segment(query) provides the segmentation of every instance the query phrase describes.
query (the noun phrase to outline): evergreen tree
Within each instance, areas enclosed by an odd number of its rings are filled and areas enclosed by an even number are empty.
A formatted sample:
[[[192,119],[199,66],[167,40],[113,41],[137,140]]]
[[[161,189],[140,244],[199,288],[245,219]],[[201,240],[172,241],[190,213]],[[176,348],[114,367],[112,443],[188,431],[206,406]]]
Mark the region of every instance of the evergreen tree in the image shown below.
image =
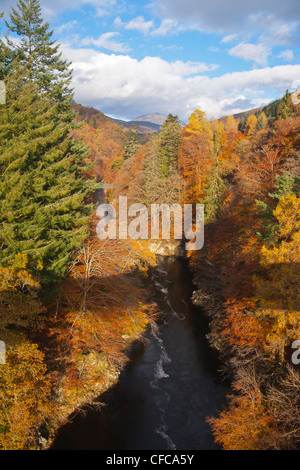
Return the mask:
[[[4,49],[4,45],[1,36],[1,25],[3,16],[3,12],[0,12],[0,71],[3,67],[3,63]],[[4,77],[0,75],[0,79],[2,79]]]
[[[160,182],[161,176],[159,160],[159,142],[157,136],[153,135],[150,140],[147,146],[147,151],[146,156],[144,161],[143,170],[144,181],[143,186],[144,198],[144,202],[148,205],[157,202],[157,198],[158,194],[157,188]]]
[[[36,83],[40,93],[47,93],[53,101],[61,103],[59,112],[68,110],[72,100],[72,91],[70,87],[72,72],[70,69],[70,64],[66,60],[62,59],[58,44],[52,38],[54,32],[49,30],[49,23],[45,23],[41,15],[41,9],[39,0],[20,0],[17,4],[17,9],[13,8],[10,14],[10,23],[6,23],[10,32],[18,35],[21,40],[17,45],[12,41],[8,39],[8,44],[13,54],[18,57],[20,63],[28,69],[28,78]]]
[[[213,139],[213,150],[216,161],[218,161],[221,151],[226,139],[225,133],[224,126],[222,122],[219,122],[214,134]]]
[[[293,114],[293,108],[291,98],[291,94],[287,89],[286,93],[282,99],[278,108],[277,115],[277,119],[280,120],[287,119],[287,118],[292,116]]]
[[[44,281],[54,281],[63,276],[72,252],[80,246],[86,235],[88,217],[92,210],[91,205],[86,205],[85,200],[94,186],[83,177],[85,149],[82,144],[69,137],[70,125],[57,119],[59,104],[53,104],[46,98],[37,93],[36,85],[27,79],[26,71],[14,62],[12,71],[6,79],[7,95],[7,103],[3,108],[0,115],[0,229],[0,264],[7,265],[17,253],[25,253],[31,258],[40,261],[44,267]]]
[[[274,206],[266,203],[262,201],[256,201],[257,207],[258,205],[260,215],[264,222],[264,232],[262,233],[259,232],[257,235],[259,239],[268,244],[274,243],[276,240],[276,236],[278,225],[278,221],[274,215]],[[269,194],[269,197],[275,201],[275,207],[281,199],[288,196],[295,195],[299,198],[300,192],[300,178],[296,176],[292,176],[289,172],[286,172],[282,175],[276,175],[276,180],[275,191],[273,194]]]
[[[268,120],[268,124],[270,127],[277,118],[277,114],[278,110],[281,100],[277,100],[264,107],[263,111]]]
[[[226,188],[226,184],[222,177],[222,173],[219,165],[217,164],[212,171],[205,186],[204,191],[205,194],[203,199],[203,203],[205,207],[205,211],[206,221],[210,222],[219,216],[221,206],[223,199],[223,195]]]
[[[255,133],[257,130],[257,117],[253,114],[248,117],[246,123],[245,122],[244,132],[247,137],[252,137]]]
[[[178,116],[174,116],[169,113],[168,117],[162,127],[162,131],[160,135],[160,169],[162,177],[167,177],[174,168],[176,168],[177,158],[178,151],[182,140],[181,135],[181,126],[178,120]]]
[[[258,115],[257,126],[257,130],[261,130],[266,128],[267,126],[268,128],[268,120],[264,112],[262,112]]]
[[[12,54],[11,52],[6,45],[0,35],[0,81],[1,80],[3,80],[6,74],[9,67],[9,64],[12,59]],[[0,12],[0,33],[1,35],[2,29],[2,25],[3,13]]]
[[[138,130],[135,124],[133,124],[130,128],[128,137],[124,143],[123,147],[124,149],[124,160],[126,160],[131,157],[135,156],[140,146],[138,142]]]
[[[1,53],[0,57],[2,58],[2,54],[3,42],[0,36],[0,53]],[[3,12],[0,12],[0,34],[1,32],[1,23],[4,15]]]
[[[144,202],[149,208],[151,204],[167,204],[171,206],[173,204],[180,204],[182,201],[182,193],[183,189],[182,184],[182,179],[177,170],[173,168],[168,176],[163,176],[160,167],[160,147],[159,136],[153,135],[146,147],[146,154],[143,165],[143,183],[142,188],[143,192]]]
[[[238,129],[240,132],[244,132],[245,125],[246,121],[246,118],[245,117],[241,117],[239,121],[238,128]]]
[[[276,190],[274,194],[270,194],[270,197],[279,201],[283,197],[295,194],[299,198],[300,190],[300,178],[296,176],[292,176],[289,172],[285,171],[283,175],[276,175],[276,187],[275,185]]]

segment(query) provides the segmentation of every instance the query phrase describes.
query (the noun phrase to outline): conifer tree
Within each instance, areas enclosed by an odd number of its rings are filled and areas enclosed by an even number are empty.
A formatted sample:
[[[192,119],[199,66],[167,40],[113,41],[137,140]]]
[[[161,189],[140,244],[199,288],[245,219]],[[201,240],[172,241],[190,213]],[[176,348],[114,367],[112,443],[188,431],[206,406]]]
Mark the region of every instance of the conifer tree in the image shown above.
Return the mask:
[[[219,213],[223,199],[223,195],[226,188],[226,185],[222,177],[222,172],[220,167],[217,163],[211,172],[208,178],[207,184],[205,185],[204,192],[205,194],[203,199],[203,203],[205,207],[205,211],[206,221],[210,222],[219,216]]]
[[[2,38],[1,40],[1,35],[0,38],[0,55],[1,53],[0,57],[2,57],[3,43]],[[1,32],[1,26],[2,20],[4,15],[3,12],[0,12],[0,34]]]
[[[133,124],[130,128],[128,137],[124,143],[124,160],[126,160],[131,157],[135,156],[140,146],[139,145],[137,136],[138,134],[138,130],[135,124]]]
[[[275,191],[273,194],[269,194],[269,198],[273,199],[275,204],[271,205],[263,201],[255,201],[259,209],[259,213],[264,222],[264,233],[257,233],[258,238],[267,244],[275,243],[276,237],[276,233],[278,226],[278,222],[274,214],[274,206],[276,207],[281,199],[293,195],[299,198],[300,192],[300,178],[295,176],[291,176],[289,172],[286,172],[282,175],[276,175],[276,180]]]
[[[144,183],[143,188],[144,192],[144,196],[146,204],[150,204],[156,202],[157,194],[157,189],[161,176],[159,160],[159,142],[157,136],[153,135],[150,140],[147,146],[147,151],[143,167]]]
[[[257,130],[257,119],[255,115],[250,115],[247,119],[244,130],[246,136],[248,137],[252,137],[255,133]]]
[[[41,262],[44,267],[44,281],[54,281],[63,276],[72,252],[80,246],[86,234],[87,219],[92,210],[91,205],[86,205],[85,201],[93,185],[85,180],[82,173],[84,169],[83,160],[86,155],[86,150],[81,143],[75,141],[69,136],[70,125],[57,118],[59,103],[55,104],[39,94],[34,83],[26,80],[28,71],[14,61],[13,70],[6,79],[7,101],[0,114],[0,156],[0,263],[5,266],[18,253],[23,253]]]
[[[2,27],[3,13],[0,12],[0,80],[4,79],[8,64],[9,63],[11,58],[11,53],[10,55],[8,49],[6,46],[2,38],[1,39]]]
[[[213,139],[213,147],[214,155],[216,159],[216,161],[218,161],[221,151],[222,147],[226,141],[226,137],[223,123],[221,122],[220,122],[217,127],[214,134]]]
[[[177,154],[182,140],[181,135],[181,126],[178,120],[178,116],[174,116],[169,113],[168,117],[162,127],[162,131],[160,137],[160,168],[162,177],[167,177],[170,173],[172,169],[176,167],[177,158]]]
[[[53,101],[60,103],[60,111],[67,110],[71,103],[72,99],[72,91],[70,87],[72,71],[70,69],[70,64],[66,60],[62,59],[58,44],[52,39],[53,31],[49,30],[49,23],[45,23],[42,17],[40,4],[39,0],[20,0],[17,4],[17,9],[13,8],[10,14],[10,22],[6,22],[10,32],[18,35],[21,41],[17,44],[8,38],[8,44],[14,56],[17,56],[21,64],[28,69],[28,77],[37,84],[39,92],[43,94],[47,93]]]
[[[261,130],[266,128],[267,126],[268,128],[268,120],[264,112],[260,112],[262,113],[258,116],[257,126],[257,130]]]
[[[287,119],[287,118],[292,116],[293,114],[293,107],[291,98],[291,94],[287,89],[286,93],[282,99],[281,98],[280,104],[278,108],[277,115],[277,119],[280,120]]]

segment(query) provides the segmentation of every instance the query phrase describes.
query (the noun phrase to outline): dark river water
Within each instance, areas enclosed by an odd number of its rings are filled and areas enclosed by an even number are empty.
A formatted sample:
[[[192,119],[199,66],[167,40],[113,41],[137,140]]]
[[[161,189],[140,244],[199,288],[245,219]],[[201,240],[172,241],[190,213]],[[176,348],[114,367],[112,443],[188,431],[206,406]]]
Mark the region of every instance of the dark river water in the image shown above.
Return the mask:
[[[229,390],[220,380],[218,372],[219,363],[213,352],[209,347],[205,336],[208,330],[207,319],[201,310],[194,307],[190,300],[193,288],[191,276],[185,261],[179,259],[159,257],[159,265],[153,269],[151,276],[156,301],[162,313],[158,323],[158,332],[147,331],[147,343],[132,354],[130,362],[121,374],[118,384],[98,399],[107,405],[100,410],[89,407],[84,414],[80,413],[75,416],[70,423],[60,429],[52,446],[52,450],[213,450],[218,448],[214,441],[210,427],[206,421],[207,417],[216,416],[225,404],[225,396]]]

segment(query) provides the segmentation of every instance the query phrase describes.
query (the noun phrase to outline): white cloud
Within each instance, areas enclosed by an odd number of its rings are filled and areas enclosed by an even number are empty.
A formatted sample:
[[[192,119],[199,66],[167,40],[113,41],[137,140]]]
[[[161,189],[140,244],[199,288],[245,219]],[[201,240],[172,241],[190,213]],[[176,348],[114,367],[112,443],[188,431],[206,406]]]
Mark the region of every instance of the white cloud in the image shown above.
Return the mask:
[[[137,31],[144,33],[142,34],[146,34],[148,33],[150,29],[152,29],[154,24],[153,21],[144,21],[146,20],[142,17],[144,16],[138,16],[125,25],[125,29],[130,30],[139,30]]]
[[[107,114],[130,119],[142,114],[153,112],[160,112],[164,114],[171,112],[179,115],[181,119],[186,120],[194,109],[199,108],[204,110],[209,118],[218,117],[247,110],[256,107],[264,105],[272,99],[282,95],[300,75],[300,65],[290,65],[264,68],[242,72],[235,72],[211,78],[204,73],[213,67],[200,63],[194,63],[178,61],[169,63],[158,57],[146,57],[140,61],[127,55],[111,55],[99,52],[92,49],[72,49],[65,46],[63,51],[65,57],[73,62],[75,97],[76,101],[86,105],[93,106]]]
[[[116,17],[114,21],[114,25],[118,28],[120,28],[124,26],[124,24],[121,19],[119,15],[118,17]]]
[[[235,39],[237,35],[235,34],[230,34],[226,36],[221,40],[221,43],[227,44],[227,43],[231,42]]]
[[[294,41],[296,45],[299,40],[299,34],[300,22],[299,18],[295,17],[285,21],[280,17],[278,17],[273,13],[266,14],[261,12],[249,16],[249,21],[253,28],[262,33],[260,37],[260,41],[271,46],[288,44],[292,44]]]
[[[168,34],[173,33],[171,34],[177,33],[180,29],[177,21],[170,19],[167,18],[162,21],[160,26],[153,31],[151,32],[152,36],[165,36]]]
[[[228,34],[248,31],[258,26],[255,15],[260,15],[260,19],[267,18],[270,14],[275,18],[280,19],[281,24],[285,24],[296,21],[299,26],[300,16],[300,4],[299,0],[255,0],[248,1],[234,0],[210,0],[206,2],[197,0],[152,0],[152,9],[154,13],[166,18],[170,18],[182,22],[195,22],[197,20],[203,31],[216,32]]]
[[[268,62],[268,58],[271,53],[271,49],[267,46],[263,44],[241,43],[230,49],[229,54],[232,56],[243,59],[247,61],[252,61],[256,64],[261,66],[265,66]]]
[[[114,38],[120,33],[114,32],[108,32],[101,35],[96,39],[91,37],[86,37],[80,40],[81,45],[86,46],[91,46],[89,45],[95,46],[100,48],[104,48],[110,51],[117,52],[128,52],[130,49],[125,45],[121,43],[114,40]]]
[[[155,28],[155,24],[153,20],[146,21],[143,16],[139,16],[133,19],[127,23],[123,22],[119,16],[114,19],[114,25],[118,28],[124,28],[127,30],[136,30],[146,35],[149,34],[154,37],[162,37],[168,34],[176,34],[180,31],[182,31],[187,28],[185,28],[181,25],[178,24],[178,22],[171,19],[164,19],[161,23],[159,27]]]
[[[109,13],[108,10],[98,7],[96,9],[96,15],[97,17],[101,17],[105,16]]]
[[[71,20],[73,21],[68,21],[68,22],[63,24],[58,27],[55,28],[55,30],[56,34],[60,35],[66,33],[70,33],[74,28],[78,26],[78,21],[76,20]]]
[[[293,60],[294,56],[294,54],[292,50],[285,50],[281,52],[278,56],[278,58],[281,58],[285,60],[285,61],[289,61]]]
[[[215,53],[219,53],[220,51],[220,49],[219,48],[214,46],[210,46],[208,49],[209,51]]]
[[[84,6],[89,5],[95,7],[96,11],[96,15],[102,16],[110,12],[115,12],[124,9],[125,0],[72,0],[71,2],[67,1],[59,0],[40,0],[41,8],[42,6],[43,16],[47,19],[53,20],[57,15],[66,11],[74,10],[79,9]],[[4,11],[6,15],[10,11],[12,6],[15,7],[17,0],[0,0],[0,11]]]

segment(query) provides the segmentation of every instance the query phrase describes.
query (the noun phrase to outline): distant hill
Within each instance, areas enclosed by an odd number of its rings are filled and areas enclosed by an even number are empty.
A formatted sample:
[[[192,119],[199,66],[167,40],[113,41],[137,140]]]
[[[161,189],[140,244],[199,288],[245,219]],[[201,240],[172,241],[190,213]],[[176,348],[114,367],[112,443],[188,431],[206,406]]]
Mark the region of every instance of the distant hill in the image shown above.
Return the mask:
[[[119,119],[110,118],[119,125],[124,128],[130,128],[133,124],[137,126],[138,131],[144,134],[149,134],[155,132],[155,133],[159,132],[161,127],[164,123],[167,118],[168,117],[158,113],[150,114],[138,117],[130,121],[123,121]]]
[[[126,131],[129,130],[132,125],[136,125],[137,128],[140,134],[144,134],[145,135],[155,133],[159,133],[162,125],[163,125],[167,118],[165,115],[158,113],[149,114],[138,117],[130,121],[127,121],[106,116],[106,115],[92,107],[88,107],[74,103],[74,106],[77,111],[82,119],[86,119],[90,123],[96,119],[99,120],[105,121],[109,120],[116,124]],[[180,124],[184,127],[186,123],[180,122]]]
[[[154,124],[160,126],[162,126],[167,118],[168,117],[164,115],[159,113],[154,113],[152,114],[148,114],[134,119],[133,122],[141,122],[145,123],[145,122]]]
[[[239,121],[243,119],[245,119],[249,116],[253,114],[261,113],[262,112],[264,108],[262,106],[261,108],[257,108],[242,112],[234,114],[233,115],[234,118]],[[226,120],[228,119],[228,115],[227,115],[220,118],[219,121],[222,121],[225,125]]]
[[[128,131],[133,124],[137,127],[139,134],[139,139],[142,144],[149,139],[150,134],[160,132],[162,126],[167,118],[165,115],[158,113],[146,114],[129,121],[122,120],[109,117],[92,107],[87,107],[74,103],[74,106],[79,113],[81,119],[85,119],[91,124],[94,120],[105,122],[110,121],[121,127],[125,132]],[[284,99],[284,97],[270,103],[266,106],[257,108],[234,114],[233,116],[241,125],[247,118],[247,117],[253,114],[257,116],[263,111],[270,122],[275,118],[278,108]],[[229,115],[227,115],[217,119],[225,123]],[[185,123],[181,122],[181,124],[184,128]]]
[[[264,112],[270,123],[271,122],[276,118],[279,107],[284,103],[285,97],[284,95],[283,97],[271,102],[267,105],[263,107],[253,109],[239,113],[233,115],[234,118],[241,122],[241,121],[245,121],[250,115],[254,115],[258,116],[260,113]],[[224,116],[218,120],[222,121],[224,124],[229,116]],[[290,95],[290,93],[287,94]]]
[[[255,108],[251,110],[235,114],[234,113],[234,118],[237,119],[247,118],[249,115],[256,114],[260,114],[263,110],[265,108],[261,107],[259,108]]]
[[[73,108],[77,111],[79,115],[79,119],[83,119],[92,125],[98,122],[106,123],[109,122],[116,124],[124,130],[129,130],[134,123],[137,127],[140,134],[149,134],[160,131],[160,125],[158,124],[146,121],[139,121],[138,119],[133,121],[126,121],[119,119],[115,119],[107,116],[100,111],[92,107],[84,106],[73,102]]]
[[[157,133],[161,130],[160,129],[161,125],[153,123],[149,121],[138,121],[140,120],[124,121],[119,119],[109,118],[110,119],[121,127],[125,129],[129,129],[133,124],[136,125],[137,128],[140,133],[146,134],[150,134],[154,132]]]

